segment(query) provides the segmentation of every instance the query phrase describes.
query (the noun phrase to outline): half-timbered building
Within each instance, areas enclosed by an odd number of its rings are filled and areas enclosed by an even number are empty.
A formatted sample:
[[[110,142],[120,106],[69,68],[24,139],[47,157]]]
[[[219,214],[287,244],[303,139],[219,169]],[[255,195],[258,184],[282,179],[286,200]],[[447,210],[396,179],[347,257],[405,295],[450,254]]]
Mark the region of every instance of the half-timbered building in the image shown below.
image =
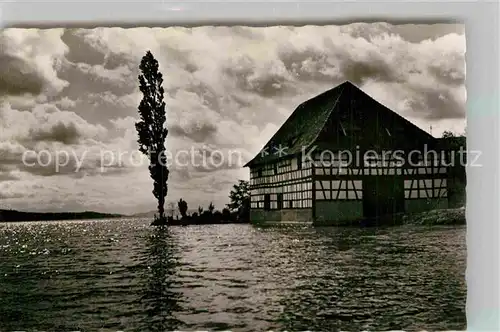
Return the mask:
[[[251,221],[291,221],[312,222],[316,224],[336,224],[364,220],[375,220],[398,214],[448,207],[448,159],[446,154],[441,152],[437,139],[372,98],[350,82],[345,82],[336,87],[300,104],[259,153],[247,165],[250,171],[251,210],[250,215]]]

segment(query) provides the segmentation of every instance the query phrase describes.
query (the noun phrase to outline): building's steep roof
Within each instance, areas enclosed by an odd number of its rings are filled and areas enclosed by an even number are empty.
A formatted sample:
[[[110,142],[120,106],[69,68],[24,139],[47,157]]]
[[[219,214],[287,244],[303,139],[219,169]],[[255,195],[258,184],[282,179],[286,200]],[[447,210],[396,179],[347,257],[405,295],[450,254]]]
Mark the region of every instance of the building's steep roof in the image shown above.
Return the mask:
[[[433,137],[394,112],[376,101],[350,82],[347,81],[327,91],[300,104],[275,134],[257,155],[249,162],[245,166],[267,162],[283,157],[284,154],[278,152],[279,148],[286,148],[282,151],[288,155],[293,155],[302,152],[302,149],[310,147],[316,141],[333,114],[346,113],[351,106],[345,107],[345,105],[350,105],[350,98],[361,100],[365,103],[362,109],[356,107],[357,115],[371,111],[379,113],[384,113],[383,118],[391,119],[390,122],[396,121],[403,125],[408,132],[406,134],[415,134],[417,137],[425,139],[433,139]],[[366,107],[367,104],[374,107]],[[362,126],[368,125],[363,122]]]

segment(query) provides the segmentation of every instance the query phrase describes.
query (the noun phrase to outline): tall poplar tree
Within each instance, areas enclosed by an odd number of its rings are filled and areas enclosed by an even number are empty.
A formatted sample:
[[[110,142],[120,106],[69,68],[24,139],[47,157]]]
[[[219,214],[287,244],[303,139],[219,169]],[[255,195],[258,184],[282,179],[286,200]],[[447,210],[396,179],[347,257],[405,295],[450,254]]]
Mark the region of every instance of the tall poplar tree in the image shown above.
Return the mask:
[[[167,165],[165,142],[168,132],[165,127],[166,115],[164,97],[164,90],[162,86],[163,80],[161,72],[159,70],[159,64],[149,50],[142,59],[139,67],[142,74],[138,76],[140,87],[143,97],[138,108],[141,120],[135,124],[138,135],[139,151],[149,157],[150,163],[149,167],[150,175],[153,181],[153,193],[158,202],[158,210],[160,220],[164,220],[164,210],[165,198],[167,194],[167,183],[169,172]]]

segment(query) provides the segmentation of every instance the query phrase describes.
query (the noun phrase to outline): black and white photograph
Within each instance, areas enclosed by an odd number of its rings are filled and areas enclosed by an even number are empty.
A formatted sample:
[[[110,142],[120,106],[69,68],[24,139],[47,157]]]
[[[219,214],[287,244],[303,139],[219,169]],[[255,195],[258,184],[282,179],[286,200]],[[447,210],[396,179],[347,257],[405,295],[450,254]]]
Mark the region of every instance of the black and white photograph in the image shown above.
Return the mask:
[[[481,152],[466,151],[466,25],[455,23],[400,24],[359,22],[335,25],[203,26],[56,28],[2,28],[0,38],[0,332],[21,331],[437,331],[466,330],[466,168],[481,163]]]

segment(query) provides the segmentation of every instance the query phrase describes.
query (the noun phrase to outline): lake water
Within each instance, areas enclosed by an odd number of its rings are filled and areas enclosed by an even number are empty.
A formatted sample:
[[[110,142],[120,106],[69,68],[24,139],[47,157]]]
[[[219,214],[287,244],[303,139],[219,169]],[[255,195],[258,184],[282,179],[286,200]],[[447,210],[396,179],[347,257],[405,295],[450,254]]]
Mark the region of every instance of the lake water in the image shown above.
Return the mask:
[[[260,228],[250,225],[228,225],[173,227],[164,231],[150,226],[147,219],[104,220],[0,224],[0,331],[26,330],[67,331],[164,331],[173,330],[294,331],[303,330],[332,331],[339,329],[356,331],[367,330],[462,330],[466,328],[465,308],[466,286],[465,280],[466,252],[465,227],[402,227],[381,229],[312,228],[300,226]]]

